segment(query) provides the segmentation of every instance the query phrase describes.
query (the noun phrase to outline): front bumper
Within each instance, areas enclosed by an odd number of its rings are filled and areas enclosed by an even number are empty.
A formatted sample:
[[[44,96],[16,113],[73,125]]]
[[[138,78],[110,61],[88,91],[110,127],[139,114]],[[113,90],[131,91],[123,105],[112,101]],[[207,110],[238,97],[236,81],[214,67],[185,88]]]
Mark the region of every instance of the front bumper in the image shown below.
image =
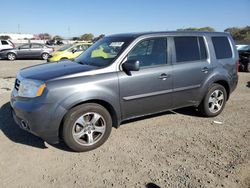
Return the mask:
[[[61,119],[62,118],[57,117],[55,111],[55,105],[52,103],[41,103],[40,104],[39,99],[21,99],[17,97],[16,97],[12,94],[10,103],[11,105],[13,118],[18,125],[23,129],[39,137],[40,137],[47,142],[53,144],[55,144],[59,142],[59,130]]]

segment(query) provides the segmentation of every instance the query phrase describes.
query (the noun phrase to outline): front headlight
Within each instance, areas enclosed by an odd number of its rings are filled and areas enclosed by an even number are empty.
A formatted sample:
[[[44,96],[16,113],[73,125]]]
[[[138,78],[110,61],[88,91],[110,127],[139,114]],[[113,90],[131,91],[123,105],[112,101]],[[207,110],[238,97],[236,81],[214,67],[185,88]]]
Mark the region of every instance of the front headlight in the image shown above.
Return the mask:
[[[36,97],[41,96],[46,86],[46,84],[40,81],[36,80],[25,79],[21,81],[18,92],[18,96],[30,98],[32,98]]]

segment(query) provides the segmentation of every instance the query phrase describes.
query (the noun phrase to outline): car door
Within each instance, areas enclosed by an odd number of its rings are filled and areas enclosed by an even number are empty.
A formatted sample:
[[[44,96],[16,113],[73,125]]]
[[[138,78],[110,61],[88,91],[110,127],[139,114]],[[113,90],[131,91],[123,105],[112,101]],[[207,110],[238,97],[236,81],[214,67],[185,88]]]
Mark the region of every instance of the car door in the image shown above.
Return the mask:
[[[201,36],[200,37],[194,36],[178,36],[171,38],[171,43],[174,47],[175,54],[173,56],[173,99],[175,107],[182,107],[192,105],[197,103],[200,98],[199,92],[203,82],[205,81],[208,76],[212,71],[212,66],[207,57],[208,57],[206,47],[205,38]]]
[[[31,44],[31,47],[29,56],[35,58],[40,58],[42,53],[43,47],[43,45],[39,44]]]
[[[26,45],[19,46],[17,52],[18,59],[19,58],[25,58],[29,57],[30,51],[30,44],[24,44]]]
[[[129,75],[122,71],[118,72],[120,91],[120,102],[122,111],[122,115],[123,119],[127,119],[132,117],[158,112],[172,107],[172,67],[168,60],[169,59],[167,43],[167,38],[151,38],[142,41],[138,43],[128,54],[125,60],[138,60],[140,63],[140,71],[134,71]]]

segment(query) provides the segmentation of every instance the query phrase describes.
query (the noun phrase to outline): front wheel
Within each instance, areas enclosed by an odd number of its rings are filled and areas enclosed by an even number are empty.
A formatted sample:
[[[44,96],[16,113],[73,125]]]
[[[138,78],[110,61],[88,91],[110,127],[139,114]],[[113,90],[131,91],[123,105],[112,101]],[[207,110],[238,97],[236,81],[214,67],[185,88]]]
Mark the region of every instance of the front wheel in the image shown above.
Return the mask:
[[[219,115],[222,111],[225,105],[227,98],[227,93],[225,89],[222,85],[214,83],[214,84],[211,85],[207,93],[202,101],[199,106],[198,109],[201,113],[203,115],[207,117],[213,117]]]
[[[16,59],[16,54],[12,53],[8,53],[7,56],[8,60],[13,61]]]
[[[108,111],[102,106],[98,104],[92,103],[87,103],[76,107],[70,110],[66,116],[63,125],[63,137],[64,141],[68,147],[75,151],[80,152],[92,150],[102,145],[108,138],[111,132],[112,128],[112,120],[110,115]]]

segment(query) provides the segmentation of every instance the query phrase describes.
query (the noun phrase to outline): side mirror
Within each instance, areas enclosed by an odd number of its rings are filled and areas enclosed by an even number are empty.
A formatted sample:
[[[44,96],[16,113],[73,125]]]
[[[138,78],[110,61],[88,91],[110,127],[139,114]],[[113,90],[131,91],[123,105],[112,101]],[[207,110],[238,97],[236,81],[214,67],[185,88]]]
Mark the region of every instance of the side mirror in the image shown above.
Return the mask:
[[[122,64],[122,65],[123,70],[129,75],[131,75],[131,73],[129,72],[134,71],[139,71],[140,67],[140,64],[138,60],[128,60],[126,61]]]
[[[71,52],[74,53],[78,50],[75,49],[72,49]]]

